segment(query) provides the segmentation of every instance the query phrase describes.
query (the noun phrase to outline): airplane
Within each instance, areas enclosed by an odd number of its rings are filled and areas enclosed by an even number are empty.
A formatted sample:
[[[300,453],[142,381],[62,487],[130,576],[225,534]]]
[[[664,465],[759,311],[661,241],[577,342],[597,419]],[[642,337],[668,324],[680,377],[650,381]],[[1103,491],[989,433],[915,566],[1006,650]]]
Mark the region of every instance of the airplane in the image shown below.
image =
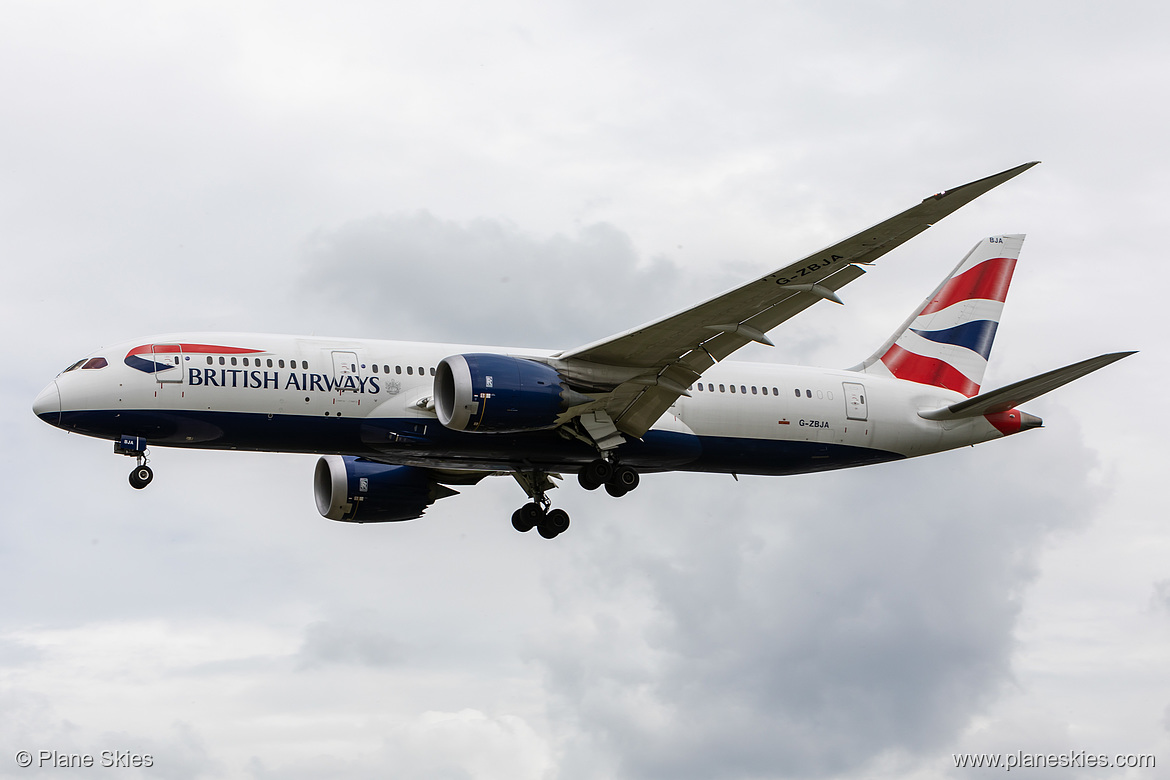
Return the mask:
[[[114,452],[137,459],[128,481],[139,490],[153,481],[147,446],[319,454],[312,479],[316,506],[326,519],[362,523],[418,519],[435,501],[491,475],[512,475],[530,499],[511,516],[515,529],[553,539],[569,527],[569,515],[546,495],[563,473],[576,473],[580,486],[619,497],[638,487],[642,474],[675,471],[787,476],[874,464],[964,447],[1043,426],[1041,419],[1015,407],[1133,353],[1111,352],[983,393],[981,383],[1024,235],[1009,234],[983,237],[903,324],[867,359],[847,370],[725,360],[752,342],[775,346],[767,333],[816,302],[843,302],[837,293],[875,261],[967,203],[1036,164],[1031,162],[938,194],[856,235],[683,311],[574,349],[556,350],[246,333],[185,333],[141,338],[97,350],[62,371],[34,400],[33,413],[56,428],[114,441]]]

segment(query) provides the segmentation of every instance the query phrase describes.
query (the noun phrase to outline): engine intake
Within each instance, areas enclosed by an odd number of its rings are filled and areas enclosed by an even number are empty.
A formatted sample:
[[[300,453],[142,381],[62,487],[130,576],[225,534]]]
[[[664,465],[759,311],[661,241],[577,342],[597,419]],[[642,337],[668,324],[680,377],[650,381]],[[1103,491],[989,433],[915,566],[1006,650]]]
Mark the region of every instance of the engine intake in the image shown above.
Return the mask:
[[[328,519],[360,523],[404,521],[420,517],[429,505],[440,498],[457,494],[457,492],[436,482],[425,469],[409,466],[388,465],[352,456],[327,455],[318,459],[314,474],[314,496],[319,513]]]
[[[445,427],[459,431],[501,433],[539,430],[555,427],[557,414],[571,405],[588,402],[592,399],[563,386],[561,377],[553,367],[531,360],[502,355],[473,353],[456,355],[445,358],[437,366],[434,387],[435,409],[439,420]]]

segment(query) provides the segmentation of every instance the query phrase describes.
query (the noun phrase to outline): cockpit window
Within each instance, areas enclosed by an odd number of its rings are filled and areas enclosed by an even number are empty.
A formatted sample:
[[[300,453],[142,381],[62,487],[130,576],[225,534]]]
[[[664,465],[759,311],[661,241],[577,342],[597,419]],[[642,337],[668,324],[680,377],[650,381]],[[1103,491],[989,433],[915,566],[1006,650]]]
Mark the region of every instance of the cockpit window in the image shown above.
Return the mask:
[[[83,359],[78,361],[71,365],[67,368],[62,371],[62,373],[66,373],[74,370],[80,367],[85,361],[84,357]]]
[[[84,370],[89,369],[100,369],[106,367],[108,364],[105,358],[101,357],[95,357],[86,362],[81,368]]]

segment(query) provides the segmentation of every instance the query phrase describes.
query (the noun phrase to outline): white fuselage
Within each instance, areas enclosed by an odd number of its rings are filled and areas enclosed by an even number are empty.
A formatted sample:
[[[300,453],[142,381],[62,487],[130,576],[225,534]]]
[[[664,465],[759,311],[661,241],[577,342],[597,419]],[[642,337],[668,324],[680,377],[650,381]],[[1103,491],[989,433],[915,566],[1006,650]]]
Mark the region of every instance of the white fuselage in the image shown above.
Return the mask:
[[[43,419],[68,430],[115,440],[124,435],[142,436],[153,446],[305,452],[374,456],[384,461],[447,468],[510,470],[522,463],[569,470],[597,456],[586,444],[550,430],[516,434],[471,433],[444,429],[434,413],[434,369],[445,356],[474,352],[547,359],[551,351],[446,344],[240,333],[200,333],[159,336],[107,347],[61,374],[39,397],[34,408]],[[1005,435],[983,416],[938,423],[917,414],[963,400],[959,393],[923,384],[844,370],[726,361],[716,365],[663,415],[645,436],[619,447],[618,457],[648,471],[673,469],[774,474],[825,470],[920,455],[977,443]],[[86,367],[104,357],[105,367]]]

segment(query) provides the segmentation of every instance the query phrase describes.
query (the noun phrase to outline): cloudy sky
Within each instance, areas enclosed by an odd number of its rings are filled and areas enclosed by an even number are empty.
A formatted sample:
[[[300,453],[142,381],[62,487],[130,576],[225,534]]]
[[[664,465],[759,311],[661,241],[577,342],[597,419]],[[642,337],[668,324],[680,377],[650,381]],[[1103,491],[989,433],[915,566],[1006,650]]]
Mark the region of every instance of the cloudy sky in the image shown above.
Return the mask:
[[[0,583],[0,777],[39,776],[13,762],[17,750],[151,753],[149,777],[196,778],[914,778],[995,776],[954,768],[954,752],[1151,754],[1170,766],[1170,507],[1165,492],[1167,351],[1157,297],[1165,288],[1170,11],[1150,3],[492,3],[52,3],[5,2],[0,37],[0,246],[3,343]],[[524,496],[511,480],[491,480],[437,504],[415,523],[353,527],[321,519],[311,499],[312,456],[154,451],[155,483],[137,493],[108,443],[64,434],[33,418],[31,399],[61,368],[101,345],[159,332],[222,329],[572,347],[674,310],[795,259],[947,188],[1035,158],[1044,162],[885,258],[846,292],[846,307],[818,306],[784,326],[783,348],[744,350],[751,359],[842,367],[866,358],[981,235],[1028,233],[987,379],[989,388],[1106,351],[1138,348],[1142,353],[1029,405],[1046,429],[917,461],[791,479],[659,474],[620,501],[567,484],[555,497],[575,521],[555,543],[513,532],[508,517]],[[1156,777],[1157,771],[1080,769],[1064,777]]]

